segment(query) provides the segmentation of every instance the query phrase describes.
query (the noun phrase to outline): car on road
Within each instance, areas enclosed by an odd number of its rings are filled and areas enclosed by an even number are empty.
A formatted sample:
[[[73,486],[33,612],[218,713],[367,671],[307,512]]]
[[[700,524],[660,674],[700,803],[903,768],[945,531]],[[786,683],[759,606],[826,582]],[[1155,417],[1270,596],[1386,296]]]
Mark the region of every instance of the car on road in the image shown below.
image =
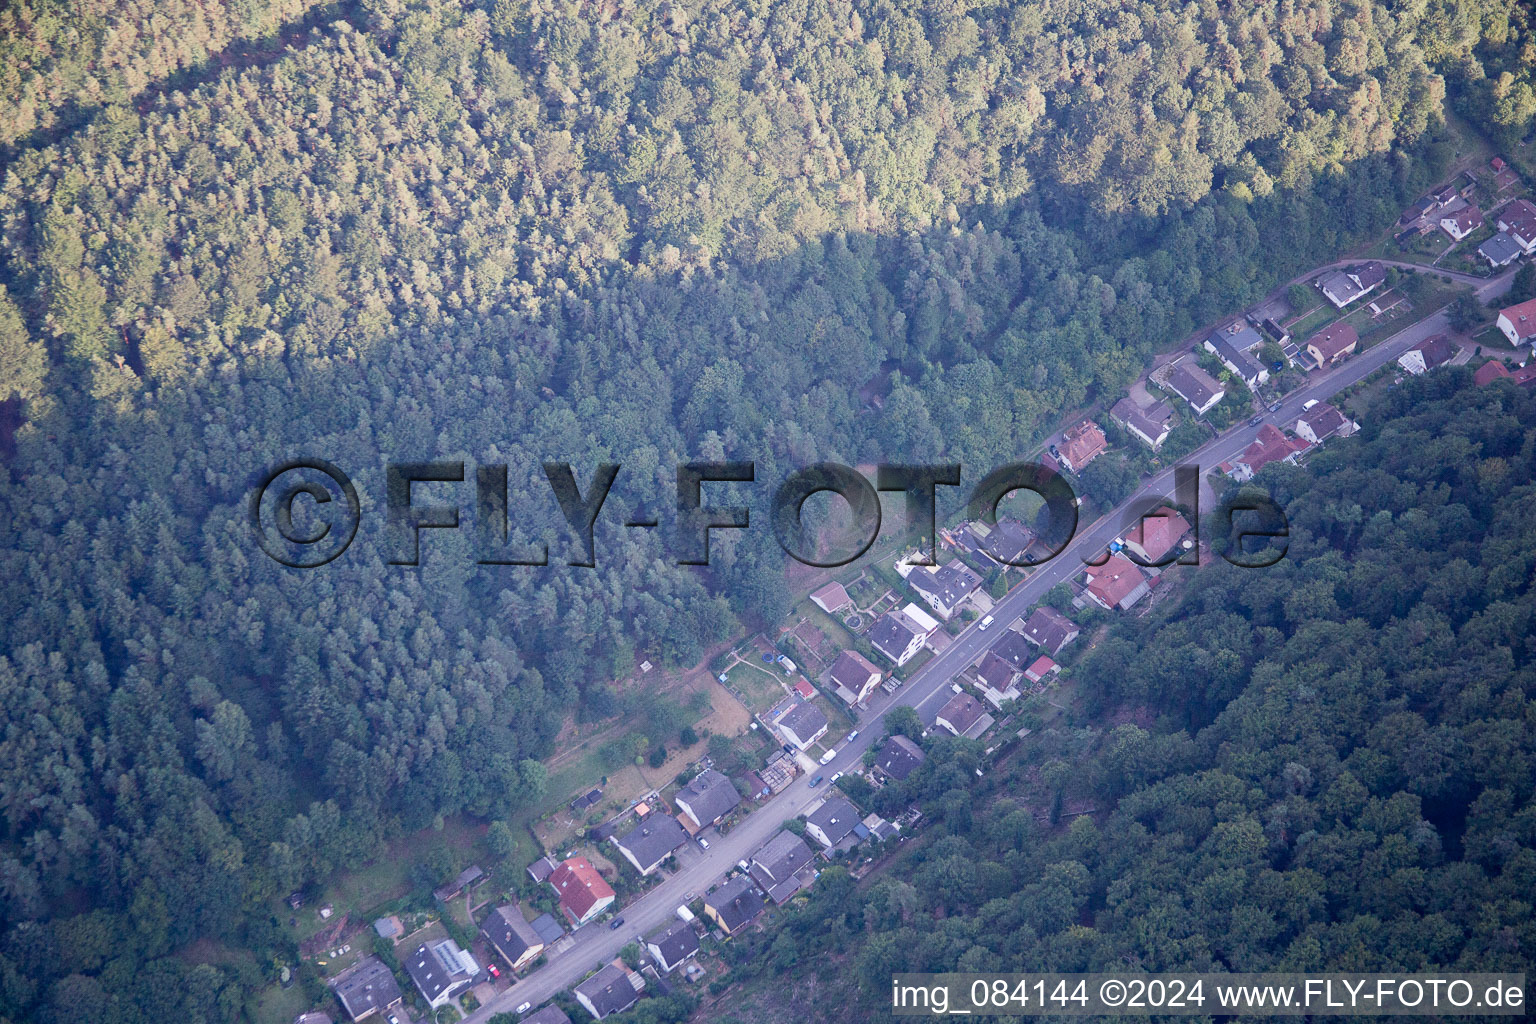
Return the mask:
[[[834,773],[830,780],[829,784],[834,784],[844,775],[844,771],[839,771]]]
[[[527,1012],[532,1006],[531,1002],[525,1001],[517,1006],[515,1012],[520,1015]]]
[[[855,729],[849,733],[847,737],[847,741],[851,742],[857,738],[859,734],[859,730]]]
[[[823,775],[816,775],[809,783],[809,788],[816,788],[823,780]]]
[[[611,930],[616,930],[625,924],[625,919],[621,916],[612,921],[609,926]]]
[[[1268,411],[1272,413],[1280,411],[1281,404],[1279,401],[1272,403],[1268,406]]]
[[[1257,426],[1261,424],[1263,420],[1263,415],[1256,415],[1248,421],[1248,426]]]
[[[990,615],[986,615],[981,621],[978,627],[978,631],[984,631],[994,622],[994,616]]]
[[[836,756],[836,750],[827,750],[822,756],[818,762],[823,765],[830,763]]]
[[[1319,403],[1319,399],[1311,399],[1303,404],[1303,412],[1311,409]]]

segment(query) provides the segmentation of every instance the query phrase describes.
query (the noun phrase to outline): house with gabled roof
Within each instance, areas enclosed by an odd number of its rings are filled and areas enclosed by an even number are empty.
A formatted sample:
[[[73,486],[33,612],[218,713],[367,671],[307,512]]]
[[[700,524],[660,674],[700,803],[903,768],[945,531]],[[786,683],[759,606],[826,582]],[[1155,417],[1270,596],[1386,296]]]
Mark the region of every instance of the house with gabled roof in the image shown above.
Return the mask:
[[[880,683],[883,674],[880,669],[856,651],[847,650],[840,653],[826,672],[824,680],[845,703],[853,705],[864,701]]]
[[[827,732],[829,723],[824,715],[816,705],[807,701],[800,701],[793,704],[778,717],[775,724],[781,733],[798,748],[803,750],[811,746]]]
[[[1324,402],[1315,402],[1304,409],[1296,422],[1294,430],[1299,437],[1313,444],[1319,444],[1332,436],[1346,437],[1358,431],[1359,427],[1334,406]]]
[[[1134,563],[1119,554],[1111,554],[1102,565],[1087,567],[1086,596],[1105,610],[1128,609],[1148,593],[1149,588],[1144,575]]]
[[[1107,450],[1108,444],[1101,428],[1091,420],[1086,420],[1065,431],[1059,449],[1061,455],[1059,461],[1070,471],[1079,472],[1095,458]]]
[[[470,952],[461,948],[449,937],[429,944],[423,943],[403,962],[406,971],[429,1006],[435,1009],[443,1005],[475,983],[483,971]]]
[[[874,649],[889,659],[898,667],[903,666],[921,651],[928,633],[900,611],[893,610],[882,615],[871,627],[867,636]]]
[[[1337,307],[1341,309],[1368,294],[1386,281],[1385,266],[1379,261],[1370,261],[1356,266],[1323,274],[1318,281],[1320,289],[1326,298]]]
[[[1496,322],[1500,330],[1513,346],[1530,345],[1536,346],[1536,298],[1501,309]]]
[[[1197,416],[1207,412],[1221,401],[1226,394],[1220,383],[1203,369],[1188,355],[1174,361],[1165,373],[1166,387],[1190,404]]]
[[[1476,205],[1468,205],[1442,215],[1438,225],[1455,241],[1461,241],[1474,231],[1483,226],[1484,220],[1481,212]]]
[[[805,816],[806,832],[824,847],[830,849],[836,846],[851,833],[861,817],[856,808],[844,797],[834,794],[823,801],[821,805]]]
[[[1043,605],[1033,611],[1024,623],[1020,633],[1024,639],[1052,655],[1056,655],[1079,635],[1080,629],[1073,621],[1053,608]]]
[[[819,608],[831,615],[835,615],[853,606],[853,602],[843,586],[835,582],[831,582],[811,593],[810,598]]]
[[[749,870],[751,877],[775,905],[781,905],[814,882],[813,852],[800,837],[784,829],[771,838],[752,855]]]
[[[355,966],[339,975],[329,983],[343,1009],[352,1021],[359,1022],[381,1011],[387,1011],[402,1002],[402,994],[392,972],[377,956],[368,955],[359,960]]]
[[[1161,564],[1165,558],[1169,557],[1190,530],[1190,525],[1179,512],[1168,506],[1162,506],[1150,514],[1139,519],[1123,536],[1124,546],[1144,562],[1153,565]]]
[[[689,958],[697,954],[700,948],[698,937],[690,923],[679,919],[660,932],[646,939],[646,947],[652,958],[665,972],[670,973],[680,966]]]
[[[645,986],[644,979],[638,974],[622,967],[617,963],[609,963],[572,989],[572,993],[583,1008],[597,1020],[625,1011],[636,1003]]]
[[[585,857],[575,856],[561,862],[549,876],[547,880],[558,896],[560,909],[575,926],[585,924],[606,910],[615,900],[614,891]]]
[[[1110,411],[1111,419],[1156,452],[1172,431],[1173,409],[1164,402],[1155,401],[1144,407],[1140,405],[1131,397],[1126,397],[1117,402]]]
[[[752,923],[765,910],[765,902],[747,875],[737,875],[724,883],[704,898],[704,912],[727,936],[735,935]]]
[[[1306,342],[1306,350],[1315,362],[1321,367],[1341,360],[1355,351],[1358,343],[1358,333],[1352,325],[1339,321],[1320,331]]]
[[[948,620],[965,600],[980,587],[981,578],[959,559],[952,559],[943,566],[929,567],[915,567],[907,574],[906,581],[941,619]]]
[[[662,864],[674,851],[688,842],[689,837],[685,829],[675,818],[663,813],[653,813],[643,819],[631,830],[622,837],[616,837],[611,841],[642,876],[648,876]]]
[[[1523,254],[1523,248],[1506,232],[1500,231],[1481,243],[1476,251],[1495,269],[1506,266]]]
[[[1450,361],[1454,356],[1457,350],[1447,334],[1440,333],[1432,336],[1418,343],[1398,358],[1398,362],[1409,374],[1420,375]]]
[[[1506,233],[1520,248],[1521,252],[1525,254],[1536,253],[1536,205],[1529,200],[1521,198],[1510,202],[1499,211],[1496,222],[1499,231]]]
[[[923,763],[927,756],[920,746],[904,735],[894,734],[882,745],[876,759],[876,767],[887,776],[898,781],[904,780]]]
[[[483,922],[480,931],[487,944],[498,953],[513,971],[519,970],[543,952],[545,943],[515,902],[495,908]]]
[[[1256,439],[1233,463],[1232,476],[1239,480],[1249,480],[1266,466],[1275,462],[1287,462],[1294,463],[1299,455],[1312,445],[1304,437],[1288,438],[1273,424],[1264,424],[1260,429]]]
[[[678,792],[674,802],[688,817],[694,830],[717,823],[727,814],[739,805],[741,798],[734,784],[722,773],[710,767],[701,772]]]
[[[1268,371],[1259,361],[1249,354],[1250,350],[1263,344],[1263,337],[1247,322],[1239,319],[1208,336],[1203,343],[1203,347],[1215,355],[1227,369],[1251,388],[1255,389],[1268,380]]]
[[[1003,702],[1010,699],[1018,699],[1020,692],[1014,684],[1019,674],[1015,666],[992,650],[988,650],[983,655],[976,669],[975,674],[984,696],[995,707],[1000,707]]]
[[[953,695],[939,711],[935,720],[935,725],[945,729],[954,735],[974,738],[984,732],[994,721],[978,700],[971,693],[961,692]]]

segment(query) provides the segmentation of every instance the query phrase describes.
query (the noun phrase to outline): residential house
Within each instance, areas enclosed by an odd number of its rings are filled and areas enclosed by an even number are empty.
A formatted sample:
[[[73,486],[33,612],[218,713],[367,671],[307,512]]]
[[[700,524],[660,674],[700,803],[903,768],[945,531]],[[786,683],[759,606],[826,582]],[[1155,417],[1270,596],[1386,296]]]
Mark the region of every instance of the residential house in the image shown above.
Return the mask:
[[[1448,362],[1455,355],[1456,349],[1448,336],[1444,334],[1437,334],[1420,342],[1398,358],[1398,363],[1410,374],[1419,375]]]
[[[1461,193],[1456,182],[1452,182],[1435,191],[1432,196],[1438,206],[1443,207],[1461,196]]]
[[[1156,452],[1172,431],[1173,410],[1165,403],[1156,401],[1144,408],[1136,403],[1132,397],[1125,397],[1111,408],[1110,416],[1117,423]]]
[[[828,720],[814,703],[799,701],[781,714],[775,723],[782,734],[792,743],[801,750],[807,749],[827,732]]]
[[[980,543],[985,554],[993,560],[1005,566],[1014,567],[1028,565],[1027,552],[1035,538],[1032,530],[1015,519],[1003,518],[988,528]]]
[[[330,984],[341,1006],[352,1021],[361,1021],[379,1011],[387,1011],[402,1002],[402,994],[393,974],[385,964],[374,955],[364,957],[351,969],[337,976]]]
[[[748,876],[738,875],[724,883],[704,898],[704,913],[728,936],[737,934],[759,916],[765,907],[764,898],[757,892]]]
[[[995,707],[999,707],[1006,700],[1019,698],[1020,692],[1014,684],[1019,673],[1013,664],[990,649],[982,657],[976,669],[976,677],[983,691],[983,696]]]
[[[1144,575],[1134,563],[1119,554],[1111,554],[1103,565],[1088,567],[1085,595],[1105,610],[1128,609],[1145,596],[1149,589]]]
[[[1474,381],[1481,387],[1500,379],[1507,379],[1520,386],[1530,386],[1536,383],[1536,362],[1511,371],[1501,360],[1494,359],[1480,367],[1474,375]]]
[[[1222,400],[1225,393],[1219,382],[1207,373],[1188,355],[1171,364],[1166,375],[1166,387],[1190,404],[1196,415],[1203,415]]]
[[[740,803],[740,796],[734,784],[723,773],[711,768],[703,771],[679,791],[674,802],[691,820],[694,830],[717,823]]]
[[[1313,360],[1321,367],[1341,360],[1355,351],[1358,343],[1358,335],[1354,327],[1346,323],[1336,322],[1313,336],[1306,344],[1306,350]]]
[[[481,927],[481,935],[486,941],[507,963],[513,971],[518,971],[544,951],[545,944],[531,924],[526,920],[517,904],[513,903],[496,908],[488,915]]]
[[[1204,348],[1214,354],[1225,367],[1253,390],[1268,380],[1268,371],[1259,361],[1249,354],[1251,350],[1262,345],[1264,339],[1253,327],[1244,321],[1239,320],[1210,335],[1203,342]]]
[[[895,837],[900,831],[900,826],[881,817],[877,814],[873,813],[865,816],[861,823],[871,836],[877,840],[885,840]]]
[[[941,567],[914,567],[907,577],[907,582],[939,617],[947,621],[959,607],[981,584],[981,578],[959,559],[953,559]]]
[[[860,820],[860,813],[845,797],[834,795],[829,797],[817,808],[805,816],[806,832],[828,850],[835,847],[853,832],[854,827]]]
[[[1021,672],[1024,666],[1034,658],[1035,654],[1028,641],[1015,629],[1007,629],[990,647],[989,652],[1004,660],[1015,670]]]
[[[888,658],[898,667],[904,665],[921,651],[928,633],[902,612],[893,610],[881,616],[870,628],[868,638],[875,650]]]
[[[1524,254],[1536,253],[1536,205],[1526,199],[1517,199],[1503,207],[1498,214],[1496,223],[1499,231],[1507,233]]]
[[[1436,201],[1430,197],[1424,197],[1407,208],[1400,218],[1399,224],[1410,224],[1434,211],[1437,207]]]
[[[551,1004],[543,1007],[529,1016],[521,1019],[520,1024],[572,1024],[567,1014],[558,1006]]]
[[[1023,638],[1054,656],[1079,635],[1079,627],[1063,614],[1048,606],[1041,606],[1034,611],[1025,622],[1021,631]]]
[[[572,992],[580,1005],[597,1020],[625,1011],[636,1003],[645,984],[641,976],[611,962],[574,988]]]
[[[852,607],[853,603],[843,586],[835,582],[831,582],[811,593],[810,599],[825,612],[832,615],[836,615],[842,611]]]
[[[1256,439],[1233,464],[1233,476],[1240,480],[1250,479],[1266,466],[1275,462],[1295,462],[1297,456],[1312,445],[1303,437],[1288,438],[1273,424],[1266,424],[1260,428]]]
[[[939,650],[948,645],[949,633],[941,631],[940,622],[914,603],[910,602],[901,609],[902,615],[914,629],[922,634],[925,645],[934,650]]]
[[[1031,683],[1039,683],[1050,675],[1059,674],[1060,666],[1048,656],[1042,655],[1025,670],[1025,676]]]
[[[1299,437],[1313,444],[1320,444],[1331,436],[1347,437],[1359,430],[1358,425],[1349,420],[1340,410],[1328,403],[1319,402],[1305,409],[1297,420],[1294,430]]]
[[[1497,322],[1498,327],[1513,346],[1518,347],[1525,344],[1536,345],[1536,298],[1500,310]]]
[[[661,932],[646,939],[646,947],[652,958],[665,972],[670,973],[699,951],[700,943],[692,925],[679,919]]]
[[[1481,211],[1474,205],[1467,205],[1441,216],[1439,226],[1456,241],[1461,241],[1474,231],[1482,226],[1484,222]]]
[[[775,905],[781,905],[814,881],[813,853],[800,837],[789,831],[780,831],[752,855],[749,872],[754,882],[765,892]]]
[[[895,734],[888,738],[877,754],[876,765],[882,773],[898,781],[903,781],[927,759],[925,753],[917,743],[903,735]]]
[[[882,671],[856,651],[848,650],[842,652],[827,671],[824,680],[847,703],[851,705],[864,701],[881,682]]]
[[[560,909],[574,925],[579,926],[590,921],[603,912],[614,902],[615,894],[613,890],[585,857],[577,856],[563,861],[547,879],[559,898]]]
[[[1095,458],[1106,450],[1108,445],[1101,428],[1092,420],[1086,420],[1065,432],[1059,448],[1061,455],[1059,461],[1070,471],[1079,472]]]
[[[452,939],[446,938],[429,944],[421,944],[404,962],[405,969],[428,1005],[434,1009],[447,1003],[458,994],[473,985],[483,971],[468,951],[461,949]]]
[[[690,840],[687,832],[676,819],[666,814],[656,813],[646,817],[633,829],[623,836],[613,838],[613,843],[642,876],[648,876],[655,870],[677,849]]]
[[[1149,565],[1158,565],[1170,558],[1175,548],[1190,530],[1190,525],[1176,510],[1164,505],[1153,513],[1138,520],[1123,536],[1124,547]]]
[[[1506,266],[1523,254],[1524,250],[1507,232],[1500,231],[1483,242],[1478,247],[1478,253],[1489,262],[1494,269]]]
[[[558,866],[558,862],[546,855],[534,861],[527,869],[529,875],[536,884],[544,883]]]
[[[954,695],[939,711],[934,724],[943,728],[958,736],[967,736],[973,739],[991,725],[992,720],[978,700],[969,693],[963,692]]]
[[[1341,271],[1332,271],[1321,276],[1318,283],[1324,296],[1337,307],[1341,309],[1373,291],[1386,281],[1386,271],[1381,261],[1370,261]]]

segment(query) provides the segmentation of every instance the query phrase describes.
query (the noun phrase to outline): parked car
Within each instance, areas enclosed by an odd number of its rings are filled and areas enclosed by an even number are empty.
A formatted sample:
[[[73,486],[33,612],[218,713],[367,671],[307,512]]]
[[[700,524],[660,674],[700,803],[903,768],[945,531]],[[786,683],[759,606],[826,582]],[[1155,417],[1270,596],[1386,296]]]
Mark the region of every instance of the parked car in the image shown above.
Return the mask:
[[[1253,426],[1257,426],[1261,424],[1263,420],[1263,415],[1257,415],[1248,420],[1248,425]]]
[[[501,973],[498,967],[493,963],[489,963],[487,966],[487,971],[492,978],[499,978]]]
[[[986,615],[981,621],[978,627],[978,631],[984,631],[994,622],[994,616],[990,615]]]
[[[703,837],[701,837],[697,840],[700,847],[705,850],[709,850],[709,843],[707,839]]]
[[[809,786],[811,788],[817,787],[823,780],[823,775],[817,775],[810,781]]]
[[[794,751],[794,747],[789,743],[782,744],[782,748],[785,753],[793,755]]]
[[[1048,450],[1053,459],[1059,460],[1061,457],[1060,451],[1055,444],[1050,445]]]
[[[526,1001],[518,1005],[515,1012],[520,1015],[527,1012],[532,1006],[531,1002]]]
[[[847,739],[850,742],[857,738],[859,734],[859,730],[855,729],[848,734]]]
[[[1277,401],[1269,405],[1268,410],[1272,413],[1280,411],[1281,405],[1280,401]]]
[[[625,923],[625,919],[621,916],[612,921],[609,926],[611,930],[616,930],[619,928]]]
[[[830,780],[830,784],[835,784],[844,774],[843,770],[838,772],[834,773]]]

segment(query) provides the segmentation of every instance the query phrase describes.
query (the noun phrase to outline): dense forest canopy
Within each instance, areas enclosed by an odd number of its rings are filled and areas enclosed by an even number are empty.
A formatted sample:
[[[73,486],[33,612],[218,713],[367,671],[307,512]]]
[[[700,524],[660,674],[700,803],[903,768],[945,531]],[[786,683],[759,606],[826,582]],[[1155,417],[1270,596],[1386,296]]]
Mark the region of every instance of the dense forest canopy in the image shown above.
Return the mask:
[[[1187,572],[1187,589],[1140,620],[1120,620],[1077,666],[1094,724],[1040,731],[978,784],[970,774],[981,752],[971,740],[930,739],[928,761],[904,783],[864,796],[888,814],[914,800],[937,821],[909,855],[857,891],[845,871],[830,869],[814,899],[775,929],[732,949],[741,970],[778,992],[792,978],[800,998],[768,997],[774,1011],[721,1013],[721,1022],[848,1019],[847,998],[871,1014],[888,1005],[893,971],[1246,972],[1529,971],[1536,930],[1536,516],[1536,399],[1512,387],[1476,388],[1465,369],[1404,384],[1349,441],[1334,441],[1304,469],[1276,464],[1260,479],[1285,506],[1292,530],[1288,558],[1266,571],[1244,571],[1218,561]],[[1062,819],[1062,802],[1097,812]]]
[[[391,458],[508,462],[513,493],[548,494],[540,462],[624,463],[623,504],[664,499],[682,459],[754,458],[761,480],[819,459],[949,458],[984,467],[1006,462],[1070,410],[1127,384],[1154,350],[1386,225],[1455,158],[1447,104],[1503,138],[1529,131],[1535,54],[1526,8],[1513,2],[1163,4],[597,3],[166,3],[13,3],[1,14],[0,373],[4,579],[27,597],[3,606],[0,670],[0,1015],[19,1020],[235,1020],[262,976],[254,966],[185,953],[193,940],[280,955],[272,898],[370,856],[380,840],[456,813],[499,816],[540,794],[552,741],[568,712],[602,718],[618,710],[608,683],[645,655],[687,665],[746,620],[774,622],[787,607],[782,558],[767,531],[717,539],[709,573],[667,567],[658,539],[610,531],[600,572],[476,570],[465,537],[435,538],[422,571],[387,571],[376,529],[324,573],[282,571],[256,550],[242,516],[251,478],[284,456],[321,455],[363,478]],[[512,542],[562,541],[556,510],[522,519]]]

